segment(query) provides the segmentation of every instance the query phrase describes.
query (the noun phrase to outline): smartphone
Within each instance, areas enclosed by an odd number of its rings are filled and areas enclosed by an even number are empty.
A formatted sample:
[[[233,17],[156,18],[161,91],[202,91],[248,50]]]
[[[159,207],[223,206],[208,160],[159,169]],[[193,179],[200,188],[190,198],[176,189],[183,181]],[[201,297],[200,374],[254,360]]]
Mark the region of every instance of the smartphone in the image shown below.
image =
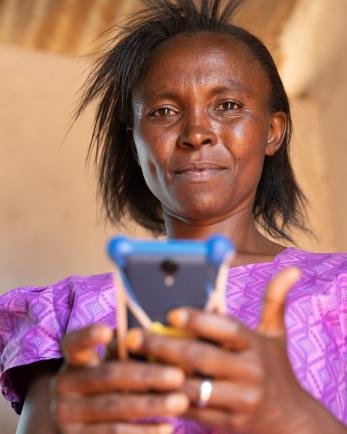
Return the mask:
[[[234,248],[230,240],[223,236],[214,236],[205,241],[173,240],[164,241],[148,240],[143,241],[130,239],[122,236],[111,239],[108,245],[108,254],[117,266],[127,301],[127,328],[157,324],[167,325],[167,314],[172,308],[187,306],[204,309],[210,300],[211,294],[215,291],[223,264],[230,261],[234,253]]]

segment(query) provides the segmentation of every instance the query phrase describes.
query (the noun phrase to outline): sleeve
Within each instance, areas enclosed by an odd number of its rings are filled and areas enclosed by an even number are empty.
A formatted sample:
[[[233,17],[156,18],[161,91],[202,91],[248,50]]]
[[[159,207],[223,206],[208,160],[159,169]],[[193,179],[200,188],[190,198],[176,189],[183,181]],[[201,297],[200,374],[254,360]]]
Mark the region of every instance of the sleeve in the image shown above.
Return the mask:
[[[347,426],[347,260],[346,267],[337,274],[335,281],[334,297],[322,296],[320,300],[320,307],[324,315],[324,326],[326,334],[331,338],[334,343],[334,348],[329,348],[326,354],[326,369],[329,374],[330,382],[336,384],[336,389],[329,392],[329,386],[326,390],[327,393],[323,395],[323,401],[326,405],[337,417],[342,422]]]
[[[305,377],[308,386],[307,390],[327,408],[338,420],[347,425],[347,254],[330,254],[325,264],[321,264],[315,274],[316,284],[311,299],[311,309],[306,311],[309,323],[309,327],[299,342],[300,346],[305,348]]]
[[[316,254],[308,253],[295,265],[301,268],[302,276],[295,288],[288,294],[286,314],[288,354],[294,372],[301,386],[333,415],[347,426],[347,254]]]
[[[112,274],[103,275],[87,277],[73,276],[47,287],[24,287],[12,290],[0,297],[0,383],[4,397],[11,402],[16,411],[20,411],[24,397],[25,386],[28,380],[25,374],[25,369],[18,370],[14,368],[23,367],[33,363],[55,359],[59,359],[63,357],[60,345],[62,337],[69,332],[92,324],[101,323],[116,327],[115,290]]]

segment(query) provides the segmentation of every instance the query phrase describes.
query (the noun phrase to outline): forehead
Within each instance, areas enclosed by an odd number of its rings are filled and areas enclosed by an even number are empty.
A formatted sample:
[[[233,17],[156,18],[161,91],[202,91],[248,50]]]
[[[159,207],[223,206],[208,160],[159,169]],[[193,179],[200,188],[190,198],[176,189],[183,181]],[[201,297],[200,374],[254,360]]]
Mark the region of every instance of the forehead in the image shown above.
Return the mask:
[[[161,45],[154,53],[143,73],[135,93],[139,92],[145,96],[156,89],[179,86],[192,87],[196,85],[219,85],[224,86],[228,85],[250,96],[256,95],[267,100],[269,92],[269,83],[263,66],[246,45],[236,40],[228,34],[206,33],[208,32],[191,35],[180,35],[170,39]]]

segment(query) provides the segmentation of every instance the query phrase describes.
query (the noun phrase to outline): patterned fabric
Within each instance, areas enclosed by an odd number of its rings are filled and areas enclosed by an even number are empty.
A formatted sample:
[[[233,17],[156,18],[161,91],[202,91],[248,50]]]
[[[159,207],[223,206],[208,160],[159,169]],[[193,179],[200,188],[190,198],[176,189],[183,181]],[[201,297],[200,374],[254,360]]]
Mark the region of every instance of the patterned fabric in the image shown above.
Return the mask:
[[[292,248],[288,248],[275,257],[272,263],[259,263],[235,267],[229,270],[227,297],[229,314],[253,329],[257,326],[260,315],[264,290],[271,277],[277,272],[290,266],[296,266],[302,270],[302,277],[289,294],[286,305],[286,323],[288,338],[288,353],[294,371],[300,384],[340,420],[347,425],[347,254],[316,254]],[[69,331],[100,322],[116,327],[115,292],[112,273],[88,277],[72,276],[54,285],[46,287],[24,287],[13,290],[0,297],[0,380],[4,397],[12,402],[18,412],[21,408],[21,400],[10,369],[39,361],[62,357],[60,346],[61,338]],[[192,434],[213,433],[207,428],[195,423],[183,420],[174,420],[176,434],[188,432]]]

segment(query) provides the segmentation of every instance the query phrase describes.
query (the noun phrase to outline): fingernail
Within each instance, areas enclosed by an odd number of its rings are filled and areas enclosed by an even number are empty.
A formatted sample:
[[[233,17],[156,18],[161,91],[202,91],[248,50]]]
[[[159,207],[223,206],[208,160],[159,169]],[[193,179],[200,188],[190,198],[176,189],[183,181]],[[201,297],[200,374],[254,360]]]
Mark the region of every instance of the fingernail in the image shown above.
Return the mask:
[[[100,357],[99,357],[96,355],[94,355],[94,356],[90,358],[88,362],[88,366],[92,368],[93,367],[97,367],[100,363]]]
[[[111,341],[113,337],[113,333],[112,329],[105,325],[96,325],[96,326],[92,328],[90,332],[93,339],[97,339],[101,342],[107,343]]]
[[[170,394],[165,400],[165,406],[167,410],[175,414],[179,414],[183,412],[188,408],[189,404],[189,402],[188,397],[183,394]]]
[[[73,357],[72,359],[68,359],[68,363],[72,366],[77,367],[95,367],[99,365],[100,363],[100,357],[96,354],[94,350],[86,350],[83,352],[81,352]]]
[[[139,349],[143,346],[144,342],[144,336],[142,331],[137,329],[133,329],[128,332],[127,337],[127,346],[129,350],[133,350],[134,351]]]
[[[187,324],[189,317],[188,311],[180,308],[181,309],[175,309],[170,311],[168,315],[168,319],[170,323],[174,326],[179,327],[183,327]]]
[[[164,424],[162,425],[161,425],[157,428],[158,432],[158,434],[172,434],[173,432],[173,426],[168,424]]]
[[[163,380],[171,384],[179,385],[183,384],[185,377],[182,371],[176,368],[165,368],[164,372],[163,373]]]
[[[294,279],[295,278],[299,278],[301,275],[301,270],[299,268],[295,267],[291,267],[288,269],[292,270],[290,272]]]

